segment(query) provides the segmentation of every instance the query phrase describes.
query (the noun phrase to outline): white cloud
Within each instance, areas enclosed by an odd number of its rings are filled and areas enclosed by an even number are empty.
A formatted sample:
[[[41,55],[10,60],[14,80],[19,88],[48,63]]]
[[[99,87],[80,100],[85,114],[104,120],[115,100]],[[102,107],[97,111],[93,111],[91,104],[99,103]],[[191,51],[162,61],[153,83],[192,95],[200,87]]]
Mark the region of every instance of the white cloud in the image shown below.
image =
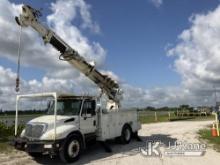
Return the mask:
[[[163,4],[163,0],[149,0],[151,4],[152,3],[156,8],[158,8]]]
[[[44,45],[37,32],[30,28],[23,28],[22,39],[21,60],[22,66],[39,68],[45,72],[45,74],[41,81],[32,80],[29,82],[22,79],[21,90],[24,93],[51,91],[70,92],[76,91],[82,93],[88,90],[92,92],[95,90],[90,90],[91,86],[94,89],[94,86],[91,81],[86,78],[66,62],[60,61],[58,59],[59,53],[49,45]],[[90,7],[83,1],[78,0],[74,1],[69,0],[64,2],[64,1],[59,0],[51,4],[52,13],[48,15],[46,21],[53,29],[59,35],[83,56],[89,61],[95,61],[97,67],[101,67],[104,62],[106,54],[104,49],[98,42],[91,42],[80,32],[80,28],[89,29],[93,32],[97,33],[99,30],[97,23],[93,22],[89,11]],[[16,64],[17,58],[19,27],[15,22],[14,17],[20,14],[21,6],[11,3],[7,0],[2,0],[0,4],[0,33],[5,35],[0,35],[0,57],[8,59]],[[1,82],[0,90],[2,94],[7,95],[11,93],[12,97],[14,96],[15,74],[10,70],[1,67],[1,77],[0,84]],[[81,19],[81,24],[79,28],[71,23],[75,21],[76,17]],[[6,93],[4,86],[7,86],[8,91]],[[13,73],[14,77],[10,77]],[[3,86],[5,90],[2,90]],[[0,100],[3,100],[3,96]]]
[[[0,78],[1,76],[0,83],[0,108],[7,109],[14,109],[15,107],[15,100],[16,94],[26,94],[30,93],[49,92],[69,93],[78,94],[85,94],[96,95],[98,91],[96,87],[90,81],[89,82],[85,76],[81,75],[75,79],[52,78],[48,78],[47,76],[41,77],[43,78],[39,81],[35,80],[29,80],[20,79],[21,83],[20,88],[20,92],[18,93],[15,92],[15,83],[16,75],[11,69],[0,66]]]
[[[170,56],[175,58],[174,67],[182,78],[182,84],[177,87],[169,87],[149,89],[138,88],[125,83],[116,75],[110,71],[103,71],[102,66],[105,60],[106,51],[99,43],[90,41],[82,34],[81,30],[89,29],[95,33],[101,30],[95,30],[98,26],[92,19],[89,11],[91,7],[83,1],[63,1],[59,0],[51,5],[52,13],[46,17],[46,21],[53,29],[59,35],[89,61],[94,61],[101,72],[110,76],[115,80],[121,83],[124,93],[124,98],[123,103],[124,107],[149,106],[170,106],[182,104],[200,105],[213,104],[213,83],[218,87],[220,80],[220,60],[219,56],[220,42],[220,24],[218,20],[220,13],[220,7],[213,11],[206,14],[193,15],[190,19],[192,25],[189,29],[185,29],[179,36],[179,42],[171,49],[167,47],[167,52]],[[30,28],[23,29],[22,50],[22,65],[29,67],[32,66],[44,70],[45,74],[41,80],[21,80],[21,89],[22,93],[50,92],[52,91],[91,94],[97,94],[97,89],[95,85],[83,75],[71,67],[67,62],[63,62],[58,60],[59,53],[49,45],[45,46],[37,33]],[[18,15],[21,5],[15,5],[6,0],[2,0],[0,6],[0,33],[6,35],[0,35],[0,57],[9,59],[11,61],[16,63],[17,58],[18,36],[19,27],[15,23],[14,16]],[[16,74],[11,69],[0,67],[0,107],[14,107],[15,95],[14,91]],[[81,17],[81,24],[79,27],[72,25],[77,17]],[[163,1],[158,1],[159,7]]]
[[[84,1],[69,1],[62,2],[64,1],[58,1],[52,4],[52,12],[47,18],[47,22],[52,25],[53,28],[57,33],[59,35],[85,57],[88,61],[95,61],[98,67],[104,63],[105,57],[105,51],[98,42],[91,42],[85,37],[81,33],[78,27],[77,27],[70,23],[75,20],[74,11],[76,11],[78,7],[82,13],[86,13],[86,8],[90,9],[84,5],[86,5]],[[42,69],[46,72],[47,76],[55,77],[59,77],[61,74],[54,71],[54,68],[56,68],[65,72],[64,77],[67,77],[71,75],[76,75],[75,71],[72,71],[72,67],[65,62],[58,61],[58,52],[49,45],[45,46],[39,36],[33,29],[29,28],[23,28],[22,39],[22,47],[21,51],[22,57],[22,64],[25,66],[31,66]],[[0,6],[1,11],[0,16],[0,22],[1,26],[0,30],[1,34],[6,34],[0,36],[0,52],[1,56],[10,60],[16,62],[17,58],[18,39],[19,31],[19,27],[15,22],[14,17],[19,14],[19,10],[21,7],[21,5],[12,4],[6,0],[2,0]],[[82,23],[87,25],[89,28],[93,28],[93,23],[90,15],[88,10],[86,16],[82,16]],[[66,10],[71,11],[73,12],[66,12]],[[74,2],[76,4],[74,7]]]
[[[190,91],[198,96],[202,95],[211,96],[213,93],[213,86],[220,87],[220,23],[218,18],[220,17],[220,5],[216,9],[205,14],[194,14],[189,20],[192,24],[190,28],[183,31],[179,36],[179,41],[174,48],[168,50],[168,55],[175,58],[174,66],[177,72],[181,75],[183,88],[189,89]]]
[[[181,75],[182,81],[180,85],[176,87],[168,87],[149,89],[144,90],[140,88],[136,88],[129,85],[124,85],[125,91],[125,105],[129,106],[136,105],[145,106],[143,105],[162,106],[170,106],[182,104],[199,105],[215,105],[214,92],[214,85],[217,89],[217,98],[219,101],[220,83],[220,24],[219,20],[220,14],[220,5],[214,10],[204,14],[193,14],[189,19],[191,26],[183,31],[178,37],[179,39],[178,43],[174,47],[170,43],[165,49],[169,58],[174,58],[174,64],[173,68]]]
[[[122,102],[123,106],[126,107],[141,107],[152,106],[156,107],[169,106],[177,106],[181,104],[189,104],[193,106],[202,105],[207,105],[213,104],[213,100],[212,93],[207,94],[203,96],[201,94],[200,96],[190,92],[188,89],[185,89],[181,87],[169,87],[148,89],[144,90],[144,89],[131,86],[127,84],[125,84],[122,86],[124,90],[124,98]]]
[[[81,27],[85,29],[88,28],[91,30],[96,33],[99,33],[100,31],[99,25],[95,22],[92,21],[90,11],[91,6],[88,4],[83,0],[77,0],[71,1],[73,0],[68,0],[64,2],[60,0],[58,1],[55,2],[57,3],[52,3],[51,5],[51,9],[53,12],[53,14],[47,17],[50,23],[51,20],[53,21],[51,23],[60,24],[64,24],[72,26],[72,25],[71,21],[75,20],[75,18],[79,15],[81,16],[82,24],[81,22]],[[57,21],[57,19],[59,23],[55,23],[54,21]]]
[[[52,12],[47,18],[47,23],[49,23],[57,33],[59,35],[85,57],[88,61],[95,61],[98,67],[104,64],[105,56],[105,51],[98,42],[90,42],[86,37],[82,35],[79,28],[70,23],[75,20],[74,12],[79,8],[83,14],[88,7],[85,7],[85,3],[76,1],[60,1],[60,0],[52,4]],[[45,46],[39,36],[33,29],[29,28],[23,28],[22,39],[22,47],[21,51],[22,57],[22,64],[25,66],[30,66],[42,69],[46,72],[47,76],[52,77],[57,77],[62,75],[53,70],[55,69],[65,71],[64,77],[66,77],[78,74],[67,62],[62,62],[58,60],[59,53],[49,45]],[[0,6],[1,13],[0,14],[0,22],[1,26],[0,31],[1,34],[6,34],[0,36],[0,56],[8,59],[16,63],[17,58],[18,38],[19,32],[19,28],[14,19],[15,16],[19,15],[19,11],[22,5],[16,5],[11,3],[6,0],[2,0]],[[87,25],[89,28],[93,28],[93,23],[90,14],[86,14],[89,16],[83,16],[82,23]],[[69,14],[66,10],[71,11]],[[76,2],[76,6],[72,5]],[[67,4],[68,8],[64,6]]]
[[[11,69],[6,69],[1,66],[0,67],[0,78],[1,76],[0,83],[0,110],[2,107],[6,107],[10,105],[11,108],[11,104],[10,103],[15,101],[15,97],[13,97],[13,94],[15,94],[14,89],[12,89],[12,86],[16,87],[15,86],[15,82],[16,74],[11,71]]]
[[[123,107],[143,107],[148,105],[155,106],[174,105],[180,102],[187,103],[191,97],[186,100],[187,91],[184,91],[180,89],[169,88],[163,89],[165,88],[157,88],[150,90],[144,90],[141,88],[134,87],[130,85],[126,84],[120,84],[124,92],[124,98],[122,102]],[[66,79],[60,78],[62,79],[56,78],[49,78],[45,76],[40,81],[34,80],[27,81],[22,79],[21,82],[21,89],[19,94],[29,93],[48,92],[52,92],[54,91],[62,93],[91,94],[99,94],[97,89],[92,82],[86,80],[87,78],[82,75],[76,79],[72,80]],[[0,82],[0,108],[14,109],[15,103],[15,96],[16,94],[14,90],[16,74],[11,71],[11,69],[0,67],[0,77],[3,77]],[[108,74],[109,76],[114,75],[117,80],[117,76],[110,72]]]

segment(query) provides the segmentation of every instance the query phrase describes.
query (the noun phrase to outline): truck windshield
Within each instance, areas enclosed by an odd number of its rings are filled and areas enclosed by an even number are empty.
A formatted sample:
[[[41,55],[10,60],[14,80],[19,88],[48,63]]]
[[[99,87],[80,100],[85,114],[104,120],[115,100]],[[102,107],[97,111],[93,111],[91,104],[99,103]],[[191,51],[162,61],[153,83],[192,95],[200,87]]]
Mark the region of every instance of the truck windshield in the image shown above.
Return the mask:
[[[79,114],[82,102],[82,100],[78,99],[59,99],[57,102],[57,115],[77,115]],[[54,113],[54,100],[49,107],[48,110],[47,114],[49,115],[53,115]]]

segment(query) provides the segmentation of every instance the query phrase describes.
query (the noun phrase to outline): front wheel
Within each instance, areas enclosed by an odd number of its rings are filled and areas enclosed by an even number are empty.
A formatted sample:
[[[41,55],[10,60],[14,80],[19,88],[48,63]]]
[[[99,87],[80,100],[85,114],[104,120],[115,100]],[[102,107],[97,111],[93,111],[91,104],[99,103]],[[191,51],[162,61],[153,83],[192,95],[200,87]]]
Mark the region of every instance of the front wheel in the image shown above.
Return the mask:
[[[78,160],[80,156],[82,148],[81,138],[79,136],[75,135],[70,135],[72,136],[68,137],[61,148],[60,152],[59,153],[60,157],[63,162],[70,163],[74,162]]]
[[[128,144],[131,140],[132,135],[132,131],[129,125],[124,125],[122,129],[122,131],[120,139],[123,145],[124,144]]]

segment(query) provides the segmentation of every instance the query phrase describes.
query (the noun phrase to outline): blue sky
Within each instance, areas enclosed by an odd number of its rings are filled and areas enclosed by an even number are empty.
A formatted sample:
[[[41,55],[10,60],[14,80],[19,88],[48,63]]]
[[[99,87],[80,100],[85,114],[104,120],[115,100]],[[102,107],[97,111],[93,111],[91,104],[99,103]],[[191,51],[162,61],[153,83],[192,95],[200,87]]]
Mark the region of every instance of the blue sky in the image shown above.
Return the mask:
[[[159,86],[176,85],[180,83],[180,77],[169,67],[173,62],[173,58],[167,58],[166,55],[165,48],[168,43],[176,43],[178,34],[180,34],[182,30],[189,27],[189,23],[188,18],[194,13],[205,12],[216,7],[218,3],[218,1],[202,0],[199,4],[198,1],[186,0],[181,1],[177,0],[165,0],[159,8],[154,7],[148,0],[132,1],[134,0],[120,1],[97,1],[93,0],[89,2],[93,5],[93,14],[100,24],[104,35],[98,39],[108,51],[108,54],[106,62],[108,67],[122,77],[128,82],[134,85],[149,88]]]
[[[164,0],[160,7],[155,7],[150,1],[146,0],[132,1],[134,0],[118,1],[102,1],[92,0],[87,1],[91,6],[91,13],[93,18],[99,25],[101,29],[101,34],[96,34],[86,31],[82,32],[92,41],[98,41],[107,51],[107,56],[104,68],[111,70],[119,76],[123,80],[133,85],[145,88],[150,88],[160,86],[170,86],[180,84],[181,78],[172,66],[174,58],[170,57],[167,57],[165,49],[168,44],[174,44],[178,41],[177,37],[182,31],[190,26],[189,17],[194,13],[204,13],[217,7],[219,0],[203,0],[199,1],[195,0],[185,0],[181,1],[177,0]],[[11,2],[20,3],[26,3],[36,7],[37,8],[43,8],[43,14],[47,15],[49,11],[49,5],[51,1],[47,1],[39,0],[40,1],[11,0]],[[22,67],[22,74],[25,79],[41,78],[44,72],[38,69],[34,69],[34,76],[29,68]],[[7,60],[1,60],[0,65],[8,66],[14,70],[15,66],[13,63]]]
[[[0,33],[6,33],[0,37],[0,76],[4,78],[0,83],[0,95],[3,93],[9,97],[14,94],[14,84],[16,76],[16,65],[19,29],[14,20],[14,16],[19,14],[20,6],[21,3],[28,4],[38,9],[42,8],[43,16],[40,21],[50,26],[59,35],[74,48],[78,51],[89,61],[96,61],[98,69],[103,71],[114,79],[119,80],[121,86],[124,91],[124,101],[129,106],[175,106],[180,104],[201,105],[212,105],[214,100],[213,85],[220,89],[220,26],[219,22],[220,14],[220,9],[219,0],[141,0],[137,1],[131,0],[107,1],[87,0],[65,0],[47,1],[41,0],[37,1],[21,0],[2,0],[0,6]],[[32,29],[24,28],[23,33],[26,39],[22,41],[23,46],[21,63],[22,93],[28,93],[45,92],[49,91],[76,92],[82,93],[89,92],[94,93],[95,89],[93,83],[73,69],[69,64],[58,60],[59,54],[50,47],[45,47],[42,42],[38,34]],[[9,102],[0,97],[0,104]]]

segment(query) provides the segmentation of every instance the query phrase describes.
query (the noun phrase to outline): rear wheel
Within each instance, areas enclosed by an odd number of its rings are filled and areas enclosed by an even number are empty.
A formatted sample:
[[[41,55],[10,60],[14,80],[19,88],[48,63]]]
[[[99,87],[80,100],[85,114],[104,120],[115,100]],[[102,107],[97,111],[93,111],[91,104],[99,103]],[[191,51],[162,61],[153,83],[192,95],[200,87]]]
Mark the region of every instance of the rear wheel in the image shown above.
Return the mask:
[[[74,162],[78,160],[80,156],[82,148],[81,138],[79,136],[75,135],[71,135],[66,141],[67,142],[64,142],[63,146],[62,146],[59,154],[62,161],[68,163]]]
[[[131,140],[132,135],[132,131],[129,125],[128,126],[127,124],[123,126],[121,135],[120,140],[122,143],[123,144],[128,144]]]

